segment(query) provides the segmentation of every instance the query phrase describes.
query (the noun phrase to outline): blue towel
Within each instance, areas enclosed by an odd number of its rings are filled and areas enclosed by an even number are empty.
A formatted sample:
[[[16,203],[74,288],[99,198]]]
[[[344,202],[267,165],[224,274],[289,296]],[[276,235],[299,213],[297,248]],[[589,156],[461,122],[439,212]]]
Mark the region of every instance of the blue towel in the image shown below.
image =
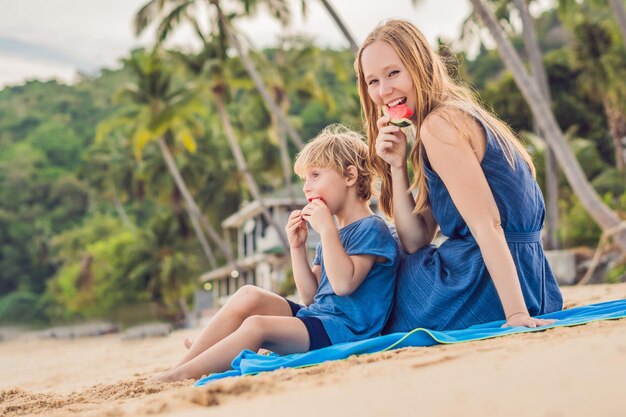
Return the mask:
[[[512,334],[541,331],[555,327],[574,326],[596,321],[622,318],[626,317],[626,299],[578,307],[543,315],[539,318],[552,319],[558,319],[554,324],[538,328],[512,327],[502,328],[504,321],[499,321],[477,325],[462,330],[434,331],[422,328],[415,329],[407,333],[396,333],[355,342],[343,343],[308,352],[281,356],[275,354],[261,355],[249,350],[242,351],[232,362],[232,369],[226,372],[213,374],[197,381],[194,386],[203,386],[211,381],[233,376],[250,375],[282,368],[299,368],[316,365],[328,361],[344,359],[352,355],[366,354],[412,346],[431,346],[437,344],[448,344],[487,339]]]

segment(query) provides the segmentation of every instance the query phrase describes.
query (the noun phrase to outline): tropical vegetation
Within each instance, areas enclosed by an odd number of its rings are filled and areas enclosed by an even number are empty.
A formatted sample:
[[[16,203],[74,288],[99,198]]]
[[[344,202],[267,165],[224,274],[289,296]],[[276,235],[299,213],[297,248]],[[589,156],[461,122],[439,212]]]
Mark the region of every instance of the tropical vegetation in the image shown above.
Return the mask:
[[[297,183],[290,164],[301,145],[328,124],[338,122],[362,130],[356,82],[352,66],[355,43],[349,32],[350,20],[342,21],[327,0],[322,2],[329,12],[329,25],[339,23],[350,47],[340,50],[320,48],[312,38],[284,37],[273,47],[255,51],[236,29],[242,15],[266,12],[286,23],[291,15],[288,1],[150,0],[137,13],[136,28],[139,33],[152,23],[159,25],[153,48],[131,51],[115,69],[102,69],[98,75],[83,75],[73,85],[34,81],[0,90],[0,323],[46,324],[93,318],[117,318],[135,306],[144,306],[145,314],[180,322],[188,312],[201,272],[236,262],[232,243],[224,240],[220,222],[249,200],[263,204],[263,195]],[[470,0],[475,11],[465,24],[464,37],[480,41],[478,53],[470,55],[459,48],[461,40],[439,40],[439,52],[449,60],[452,74],[475,87],[482,100],[523,136],[538,168],[538,179],[548,203],[548,248],[595,247],[602,234],[611,234],[616,251],[626,251],[626,230],[620,229],[626,214],[624,151],[626,130],[626,50],[621,18],[624,2],[562,0],[532,15],[526,1]],[[163,42],[181,24],[193,27],[201,46],[195,51],[167,50]],[[626,266],[619,264],[606,274],[610,282],[624,280]],[[282,229],[266,212],[266,219],[285,243]],[[488,31],[497,46],[489,49],[483,39]],[[206,23],[194,16],[211,16]]]

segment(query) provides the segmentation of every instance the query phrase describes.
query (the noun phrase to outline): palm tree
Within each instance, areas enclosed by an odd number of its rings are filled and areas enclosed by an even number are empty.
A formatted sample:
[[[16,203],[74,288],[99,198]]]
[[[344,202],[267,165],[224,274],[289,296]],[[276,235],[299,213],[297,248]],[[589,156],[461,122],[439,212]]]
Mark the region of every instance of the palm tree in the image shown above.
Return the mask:
[[[534,21],[530,14],[526,0],[515,0],[515,5],[521,17],[524,43],[525,49],[531,65],[531,73],[540,87],[543,95],[548,103],[551,103],[551,98],[547,75],[543,62],[539,43],[537,39]],[[559,221],[558,204],[558,179],[557,166],[554,154],[548,145],[546,146],[544,159],[546,172],[545,178],[546,182],[546,240],[545,245],[547,249],[558,249],[560,245],[558,241],[558,225]],[[535,135],[540,136],[539,129],[535,120]]]
[[[143,150],[139,166],[140,173],[144,179],[147,192],[158,195],[158,201],[165,201],[171,206],[174,216],[180,224],[179,228],[183,236],[187,236],[188,220],[207,258],[215,261],[209,264],[213,267],[217,263],[215,257],[203,231],[200,222],[197,217],[188,210],[188,206],[175,182],[172,181],[172,176],[160,149],[146,146]],[[163,137],[168,149],[174,150],[175,165],[188,188],[198,189],[194,186],[198,181],[195,175],[196,169],[190,169],[190,161],[183,152],[176,152],[176,143],[171,131],[166,131]]]
[[[137,77],[137,83],[126,86],[119,94],[119,98],[126,98],[130,103],[129,107],[103,122],[98,129],[98,137],[101,138],[119,126],[130,126],[132,130],[132,142],[135,154],[140,159],[144,146],[155,140],[168,169],[186,203],[191,223],[208,260],[213,268],[217,266],[215,258],[198,224],[200,224],[208,234],[210,239],[220,248],[229,263],[235,263],[230,247],[222,240],[217,232],[199,209],[179,171],[169,148],[163,138],[165,134],[171,134],[190,152],[195,151],[196,145],[194,137],[189,125],[196,114],[204,110],[195,98],[187,93],[188,85],[173,92],[171,74],[167,69],[160,51],[149,53],[136,50],[126,62]]]
[[[581,73],[580,78],[580,86],[592,97],[600,97],[611,135],[613,139],[616,166],[619,171],[623,171],[625,162],[624,158],[622,141],[626,134],[626,86],[623,81],[626,76],[624,53],[619,41],[619,36],[611,22],[609,11],[606,7],[606,0],[592,0],[579,4],[574,0],[558,0],[558,10],[561,18],[574,34],[575,41],[572,53],[574,64]],[[621,30],[621,20],[624,16],[624,7],[616,2],[611,2],[613,11],[617,18]],[[621,42],[626,42],[626,37]]]
[[[317,75],[321,68],[320,51],[309,40],[299,37],[280,38],[277,47],[269,52],[270,58],[263,54],[254,55],[261,61],[262,74],[267,81],[272,92],[274,101],[281,107],[285,113],[289,112],[292,96],[305,100],[313,98],[324,104],[332,112],[336,106],[332,96],[328,90],[318,82]],[[293,171],[285,133],[276,119],[272,117],[273,132],[278,142],[284,179],[286,188],[291,192]]]
[[[357,53],[359,48],[353,36],[341,18],[334,9],[328,0],[319,0],[331,16],[334,21],[345,37],[349,41],[351,51],[355,54]]]
[[[621,223],[619,218],[599,197],[587,180],[580,166],[571,150],[567,145],[563,134],[545,97],[542,93],[538,83],[528,75],[521,60],[506,37],[494,14],[487,6],[483,0],[470,0],[474,9],[495,40],[500,54],[507,68],[511,71],[516,82],[527,102],[548,143],[552,147],[556,157],[570,185],[590,214],[604,231],[615,228]],[[615,233],[615,242],[626,252],[626,232]]]
[[[524,51],[529,60],[532,75],[540,86],[541,90],[547,101],[551,102],[550,92],[547,75],[543,63],[541,51],[536,34],[535,23],[528,10],[527,0],[515,0],[513,4],[506,0],[491,0],[487,2],[495,8],[494,13],[507,33],[516,34],[516,29],[512,22],[512,16],[516,10],[522,19],[522,36],[524,43]],[[545,248],[550,249],[559,249],[558,235],[559,212],[558,207],[558,169],[554,154],[547,142],[544,154],[545,176],[546,225]],[[473,37],[480,33],[480,23],[475,14],[471,14],[463,23],[462,38]],[[541,138],[542,136],[536,121],[533,119],[534,135]]]
[[[622,0],[609,0],[609,3],[614,14],[616,18],[621,35],[623,47],[626,48],[626,11]]]
[[[122,135],[114,135],[105,143],[98,143],[87,151],[88,169],[83,173],[93,188],[99,190],[99,195],[111,200],[117,213],[125,227],[134,232],[135,227],[130,220],[122,203],[137,194],[142,193],[143,184],[137,173],[136,164],[126,150],[128,143]]]
[[[126,256],[128,260],[128,268],[126,275],[128,281],[136,283],[147,290],[151,300],[155,302],[159,308],[161,315],[168,316],[175,321],[189,318],[189,312],[187,308],[186,297],[192,287],[193,277],[197,272],[193,265],[193,259],[187,252],[184,246],[177,244],[180,231],[177,227],[178,223],[171,214],[162,211],[156,213],[151,219],[148,227],[141,229],[138,238],[130,247]]]
[[[597,11],[601,11],[608,17],[608,11],[606,8],[607,0],[588,0],[581,2],[574,0],[558,0],[557,3],[559,12],[566,22],[570,24],[574,23],[577,17],[579,16],[582,8],[584,14],[590,13],[590,10]],[[622,0],[608,0],[611,12],[615,17],[616,23],[622,39],[622,47],[626,48],[626,11]]]
[[[263,217],[275,230],[286,252],[288,252],[289,244],[283,229],[273,217],[263,199],[260,188],[250,170],[240,145],[229,115],[226,106],[228,99],[228,86],[226,82],[225,66],[226,62],[225,50],[220,43],[219,37],[206,38],[200,33],[201,38],[204,44],[202,50],[199,54],[192,56],[181,54],[177,55],[197,80],[197,92],[199,96],[209,88],[215,100],[215,106],[222,125],[224,129],[224,133],[239,171],[243,176],[250,192],[261,208]]]
[[[138,36],[151,23],[160,16],[164,15],[158,27],[157,43],[163,42],[177,25],[184,21],[191,22],[196,29],[196,35],[203,32],[197,29],[201,27],[196,17],[204,15],[198,5],[205,4],[209,7],[210,20],[209,25],[212,30],[217,29],[220,40],[225,40],[235,49],[247,72],[253,81],[267,107],[275,116],[298,149],[304,145],[300,136],[289,121],[287,117],[273,100],[258,71],[250,59],[238,37],[237,32],[223,11],[223,0],[188,0],[182,2],[178,0],[150,0],[136,13],[135,24],[135,29]],[[286,0],[244,0],[236,3],[243,6],[245,15],[252,15],[261,4],[267,6],[271,14],[279,19],[285,25],[291,16]],[[195,13],[190,10],[197,5]]]
[[[614,145],[616,168],[620,171],[624,171],[624,154],[622,140],[626,135],[626,87],[623,82],[626,72],[622,69],[626,63],[622,56],[622,52],[615,53],[615,46],[607,29],[587,19],[582,19],[574,28],[574,34],[575,40],[573,50],[575,65],[580,72],[579,81],[582,89],[593,97],[600,97]]]

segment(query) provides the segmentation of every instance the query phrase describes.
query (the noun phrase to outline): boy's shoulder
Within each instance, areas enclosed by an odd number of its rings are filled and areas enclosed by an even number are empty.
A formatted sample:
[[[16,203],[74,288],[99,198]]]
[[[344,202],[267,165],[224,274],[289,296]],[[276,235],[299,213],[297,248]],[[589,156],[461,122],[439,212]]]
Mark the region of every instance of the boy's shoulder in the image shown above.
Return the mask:
[[[354,230],[361,230],[365,229],[371,231],[372,228],[379,230],[384,233],[391,233],[391,226],[380,217],[375,214],[364,218],[356,222],[355,223]]]
[[[390,225],[377,215],[371,215],[360,220],[347,227],[345,231],[345,236],[350,237],[352,241],[364,239],[370,241],[377,241],[381,244],[385,244],[389,240],[394,240],[393,235],[392,226]]]

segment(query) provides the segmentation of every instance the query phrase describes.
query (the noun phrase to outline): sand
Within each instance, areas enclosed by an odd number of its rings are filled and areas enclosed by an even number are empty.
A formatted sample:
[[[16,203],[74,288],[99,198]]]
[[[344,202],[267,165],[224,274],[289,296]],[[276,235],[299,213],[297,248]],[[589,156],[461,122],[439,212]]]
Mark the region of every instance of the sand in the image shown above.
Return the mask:
[[[626,320],[624,319],[453,345],[440,345],[424,348],[411,348],[358,357],[299,370],[288,369],[260,375],[218,381],[201,388],[191,387],[192,381],[169,384],[145,384],[144,379],[176,362],[184,351],[183,340],[186,336],[194,337],[199,329],[176,331],[166,337],[135,340],[121,340],[119,335],[63,340],[40,339],[25,336],[0,343],[0,416],[227,416],[231,417],[248,416],[389,416],[393,415],[424,416],[492,415],[552,417],[563,416],[626,416],[625,382],[626,366]],[[626,298],[626,284],[563,287],[566,307]]]

